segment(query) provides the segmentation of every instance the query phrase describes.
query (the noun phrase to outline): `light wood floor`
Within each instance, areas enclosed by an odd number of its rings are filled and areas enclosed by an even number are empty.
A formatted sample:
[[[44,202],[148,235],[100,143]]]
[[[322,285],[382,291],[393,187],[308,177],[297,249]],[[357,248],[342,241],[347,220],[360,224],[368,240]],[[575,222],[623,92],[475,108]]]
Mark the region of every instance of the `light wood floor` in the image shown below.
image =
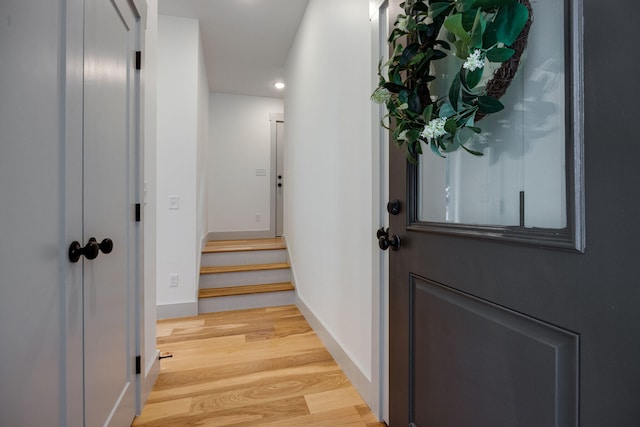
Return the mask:
[[[158,347],[162,354],[171,353],[173,357],[162,360],[159,378],[140,417],[134,421],[133,426],[324,426],[328,427],[345,426],[373,427],[386,425],[378,422],[295,306],[279,307],[207,314],[189,318],[158,321]]]

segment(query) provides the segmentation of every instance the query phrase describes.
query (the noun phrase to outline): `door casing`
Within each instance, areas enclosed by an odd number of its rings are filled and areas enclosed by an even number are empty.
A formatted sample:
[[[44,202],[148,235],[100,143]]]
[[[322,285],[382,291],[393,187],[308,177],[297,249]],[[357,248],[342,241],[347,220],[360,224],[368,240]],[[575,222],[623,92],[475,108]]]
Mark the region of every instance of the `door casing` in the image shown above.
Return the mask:
[[[284,229],[283,213],[284,197],[286,182],[286,176],[284,170],[284,115],[280,113],[270,113],[269,117],[270,121],[270,141],[271,146],[270,155],[270,189],[270,224],[269,237],[279,237],[283,235]]]

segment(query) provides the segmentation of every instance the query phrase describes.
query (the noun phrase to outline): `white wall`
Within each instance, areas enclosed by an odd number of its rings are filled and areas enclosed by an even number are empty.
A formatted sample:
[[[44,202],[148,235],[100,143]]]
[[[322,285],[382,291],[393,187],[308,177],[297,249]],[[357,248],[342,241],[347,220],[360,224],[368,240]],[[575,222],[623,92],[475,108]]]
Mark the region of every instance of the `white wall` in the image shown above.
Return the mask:
[[[288,178],[285,199],[285,233],[294,269],[298,296],[368,380],[372,377],[372,257],[375,242],[372,218],[372,132],[370,95],[371,87],[371,30],[369,20],[369,5],[367,0],[311,0],[291,51],[287,64],[287,91],[285,95],[286,151],[285,164]],[[378,390],[360,390],[367,397]]]
[[[157,128],[157,286],[158,317],[176,317],[197,314],[197,290],[199,249],[201,240],[203,208],[199,205],[201,190],[202,163],[197,162],[207,133],[203,129],[203,119],[206,115],[202,100],[208,90],[204,71],[198,20],[160,15],[158,23]],[[169,196],[179,196],[179,210],[169,210]],[[179,274],[178,287],[169,287],[170,274]]]
[[[208,194],[209,206],[209,231],[214,233],[267,231],[270,227],[270,164],[271,158],[269,113],[283,113],[283,99],[217,93],[210,93],[210,137],[208,162],[209,172],[209,190]],[[265,176],[256,176],[256,169],[266,170]]]

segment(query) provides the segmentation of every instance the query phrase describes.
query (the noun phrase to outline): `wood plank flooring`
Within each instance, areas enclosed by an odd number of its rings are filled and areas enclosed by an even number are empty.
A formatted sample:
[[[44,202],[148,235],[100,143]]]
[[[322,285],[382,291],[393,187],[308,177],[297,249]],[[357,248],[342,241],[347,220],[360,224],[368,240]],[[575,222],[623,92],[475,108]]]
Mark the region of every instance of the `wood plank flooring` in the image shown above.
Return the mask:
[[[386,425],[378,422],[295,306],[277,307],[207,314],[188,318],[158,321],[158,347],[162,353],[174,355],[161,361],[161,372],[140,417],[134,421],[133,426],[147,427],[158,426],[320,426],[333,427],[342,426],[381,427]]]

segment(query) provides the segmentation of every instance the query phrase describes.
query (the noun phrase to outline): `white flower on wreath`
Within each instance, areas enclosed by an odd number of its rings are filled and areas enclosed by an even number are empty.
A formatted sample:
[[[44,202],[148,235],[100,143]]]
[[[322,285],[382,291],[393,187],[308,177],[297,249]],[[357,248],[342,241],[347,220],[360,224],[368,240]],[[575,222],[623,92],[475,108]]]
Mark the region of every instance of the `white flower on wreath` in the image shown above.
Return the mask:
[[[446,118],[437,118],[432,120],[426,124],[422,132],[421,131],[421,136],[430,142],[443,136],[447,133],[444,128],[446,122]]]
[[[463,68],[464,68],[470,71],[474,71],[477,69],[484,67],[484,58],[481,50],[475,49],[473,53],[468,56],[464,64],[463,63]]]

